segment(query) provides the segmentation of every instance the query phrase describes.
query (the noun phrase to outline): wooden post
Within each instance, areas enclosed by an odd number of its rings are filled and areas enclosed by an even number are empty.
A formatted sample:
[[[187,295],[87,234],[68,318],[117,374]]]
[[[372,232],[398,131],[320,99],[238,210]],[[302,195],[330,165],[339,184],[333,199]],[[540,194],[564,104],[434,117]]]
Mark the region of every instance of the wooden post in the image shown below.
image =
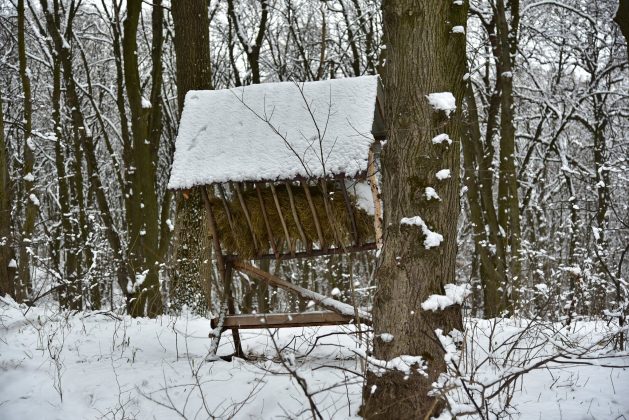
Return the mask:
[[[383,234],[382,227],[383,220],[382,219],[382,209],[376,173],[376,168],[375,155],[372,148],[370,149],[368,159],[368,178],[371,190],[373,202],[374,202],[374,222],[375,238],[377,249],[381,249],[383,242],[382,238]]]
[[[223,285],[223,300],[227,302],[228,312],[235,313],[235,306],[233,300],[233,295],[231,291],[232,271],[232,266],[231,262],[226,262],[222,253],[222,249],[214,215],[207,191],[205,186],[200,187],[206,211],[208,225],[213,241],[218,269]],[[243,357],[243,351],[242,351],[238,329],[233,328],[232,331],[236,356]],[[216,349],[218,348],[218,340],[220,340],[220,333],[215,339],[217,340]]]

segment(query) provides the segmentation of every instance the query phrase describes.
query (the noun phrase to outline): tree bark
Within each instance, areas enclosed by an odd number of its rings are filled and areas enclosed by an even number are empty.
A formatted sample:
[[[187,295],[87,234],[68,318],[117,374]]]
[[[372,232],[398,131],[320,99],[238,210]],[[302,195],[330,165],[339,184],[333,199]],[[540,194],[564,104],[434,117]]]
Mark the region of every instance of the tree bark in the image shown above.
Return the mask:
[[[156,185],[158,161],[159,135],[155,136],[155,127],[159,128],[161,123],[160,104],[147,101],[142,94],[142,84],[139,71],[137,39],[138,24],[142,8],[142,0],[129,0],[127,4],[127,15],[123,23],[122,53],[123,57],[123,70],[131,118],[132,142],[133,146],[130,158],[132,166],[129,171],[131,189],[128,193],[132,196],[127,217],[129,228],[130,241],[129,257],[133,261],[134,279],[132,292],[127,294],[128,310],[132,316],[157,316],[163,312],[158,267],[159,257],[159,206]],[[153,90],[153,96],[157,97],[161,89],[161,61],[163,8],[160,0],[154,0],[153,5],[153,29],[159,28],[153,35],[152,56],[153,60],[151,73]]]
[[[4,296],[8,294],[15,298],[15,286],[14,282],[16,269],[13,263],[15,256],[12,246],[12,241],[11,228],[12,224],[11,215],[11,206],[12,188],[9,170],[9,162],[4,133],[4,122],[3,111],[2,96],[0,93],[0,296]]]
[[[384,224],[384,244],[375,276],[377,289],[374,299],[374,357],[381,360],[389,360],[402,355],[420,356],[426,365],[426,376],[417,372],[417,364],[409,375],[394,369],[381,374],[368,370],[362,414],[365,418],[426,418],[439,415],[444,403],[428,393],[440,374],[446,370],[444,351],[435,335],[435,329],[442,329],[445,335],[455,328],[462,329],[461,311],[458,305],[434,312],[422,310],[421,305],[431,294],[444,294],[444,284],[455,282],[456,226],[459,210],[459,145],[462,135],[461,106],[464,95],[465,51],[465,35],[452,27],[465,27],[468,2],[419,2],[415,0],[388,0],[383,3],[384,38],[387,54],[383,77],[386,101],[385,110],[388,126],[388,140],[382,151]],[[425,248],[423,230],[416,226],[401,226],[401,218],[420,216],[431,230],[444,235],[440,246]],[[449,117],[429,105],[426,95],[439,92],[451,92],[456,99],[456,111]],[[453,141],[450,146],[432,143],[432,138],[446,132]],[[434,187],[442,200],[428,200],[425,195],[425,187]],[[449,169],[452,177],[439,180],[435,174],[442,169]],[[393,341],[385,341],[379,338],[382,333],[393,334]]]
[[[211,311],[211,272],[212,266],[211,248],[203,203],[199,189],[195,188],[187,194],[178,194],[175,237],[174,244],[174,268],[171,272],[172,282],[171,298],[182,303],[192,304],[186,301],[191,290],[203,290],[206,298],[207,309]],[[172,4],[172,14],[175,32],[174,43],[176,58],[177,95],[180,114],[182,112],[186,93],[191,90],[205,90],[212,89],[211,76],[211,65],[209,43],[209,20],[206,0],[180,0]]]
[[[18,0],[17,5],[18,20],[17,25],[19,71],[23,92],[23,137],[24,141],[23,150],[23,155],[21,200],[24,210],[24,217],[21,229],[22,235],[19,254],[20,255],[18,268],[19,284],[15,291],[15,298],[19,301],[26,299],[31,289],[31,276],[30,255],[32,243],[32,237],[38,210],[32,174],[35,162],[34,145],[32,138],[32,100],[30,78],[30,70],[27,65],[26,44],[26,29],[25,4],[24,0]]]

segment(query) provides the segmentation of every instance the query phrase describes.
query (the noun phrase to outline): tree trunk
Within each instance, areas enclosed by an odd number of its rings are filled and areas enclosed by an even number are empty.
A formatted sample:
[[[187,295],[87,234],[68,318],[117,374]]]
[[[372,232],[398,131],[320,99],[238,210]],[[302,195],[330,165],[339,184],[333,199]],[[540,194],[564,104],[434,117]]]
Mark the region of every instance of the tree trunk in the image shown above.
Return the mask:
[[[171,273],[174,287],[170,296],[183,303],[190,290],[203,290],[207,303],[207,308],[211,310],[211,257],[210,236],[205,218],[204,207],[199,189],[195,188],[186,194],[178,194],[177,201],[176,231],[174,245],[175,266]],[[182,0],[173,3],[171,8],[175,31],[174,43],[176,58],[177,98],[180,113],[182,112],[186,93],[191,90],[203,90],[212,89],[211,78],[211,66],[209,45],[209,20],[206,0]]]
[[[403,355],[420,356],[425,366],[426,377],[416,371],[420,368],[416,364],[409,374],[395,370],[380,372],[368,371],[362,413],[365,418],[399,419],[437,417],[444,403],[428,393],[440,374],[446,370],[444,351],[435,335],[435,329],[441,329],[446,334],[455,328],[462,329],[461,311],[458,304],[436,312],[422,310],[421,305],[431,294],[444,294],[444,284],[455,282],[456,226],[459,210],[459,144],[462,136],[461,107],[465,89],[463,80],[465,71],[465,36],[459,29],[465,27],[467,2],[419,2],[415,0],[387,0],[383,4],[384,39],[388,48],[383,78],[386,101],[385,108],[388,125],[388,141],[382,151],[384,224],[384,244],[375,276],[377,289],[374,299],[374,357],[387,361]],[[451,92],[456,99],[456,111],[450,117],[430,105],[426,96],[438,92]],[[420,216],[428,229],[444,235],[440,246],[427,248],[424,243],[426,236],[420,226],[401,226],[401,218]],[[452,145],[432,143],[433,137],[446,132],[453,141]],[[426,187],[434,187],[442,200],[427,200],[425,192]],[[448,179],[437,179],[436,172],[449,168],[451,175]],[[393,334],[393,341],[380,339],[382,333]]]
[[[14,284],[16,268],[14,262],[15,255],[12,246],[12,241],[11,228],[12,224],[11,217],[11,207],[12,187],[9,172],[9,160],[5,142],[4,131],[4,125],[2,96],[0,93],[0,296],[4,296],[8,294],[15,298],[15,284]]]
[[[123,38],[122,42],[123,68],[131,119],[132,142],[133,146],[130,158],[132,167],[129,171],[131,200],[127,217],[130,247],[129,256],[133,264],[134,275],[132,291],[127,292],[128,312],[133,316],[157,316],[163,311],[159,278],[159,218],[160,214],[156,186],[157,156],[159,137],[154,135],[154,127],[159,127],[161,122],[160,104],[148,101],[143,97],[138,58],[137,37],[138,25],[142,7],[142,0],[129,0],[127,4],[127,16],[123,23]],[[161,34],[163,14],[161,0],[154,0],[153,5],[153,29],[160,28],[153,35],[152,56],[153,60],[151,73],[154,94],[150,97],[157,97],[161,89],[161,51],[163,38]]]
[[[19,276],[19,286],[15,291],[15,298],[19,301],[26,299],[31,289],[31,271],[30,260],[33,233],[38,210],[37,199],[35,194],[33,172],[35,163],[34,146],[32,138],[32,103],[30,78],[31,72],[27,65],[25,17],[25,0],[18,0],[17,5],[18,18],[17,27],[19,70],[23,92],[23,136],[24,140],[23,151],[22,182],[21,199],[24,210],[23,224],[21,228],[22,236],[19,255],[20,255],[18,270]]]

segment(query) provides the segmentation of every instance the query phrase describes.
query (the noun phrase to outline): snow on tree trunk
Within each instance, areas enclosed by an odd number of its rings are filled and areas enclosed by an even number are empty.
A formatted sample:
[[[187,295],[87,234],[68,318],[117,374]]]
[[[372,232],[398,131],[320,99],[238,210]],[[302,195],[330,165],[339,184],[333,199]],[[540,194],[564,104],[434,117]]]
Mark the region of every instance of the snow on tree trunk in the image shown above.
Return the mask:
[[[444,351],[435,337],[435,329],[441,329],[447,333],[454,328],[462,329],[460,304],[449,305],[442,310],[423,310],[421,304],[433,295],[445,295],[444,285],[455,281],[456,223],[459,211],[459,146],[462,129],[461,118],[461,105],[464,94],[465,50],[465,34],[451,29],[466,22],[466,5],[458,2],[418,2],[414,0],[390,0],[383,3],[385,40],[387,53],[383,76],[386,102],[385,111],[389,123],[388,140],[382,151],[384,222],[384,244],[376,274],[377,289],[374,299],[374,333],[375,337],[392,336],[392,340],[374,339],[374,356],[376,360],[389,361],[416,356],[422,360],[408,371],[375,369],[368,371],[361,414],[366,418],[425,418],[438,415],[444,403],[428,395],[432,384],[445,369]],[[438,246],[425,246],[427,232],[437,232],[444,237]],[[431,141],[443,132],[452,140],[452,144]],[[426,188],[431,188],[442,200],[436,200],[426,196]],[[455,99],[455,104],[435,99],[450,98],[449,92]],[[424,223],[408,224],[399,221],[418,220]],[[442,176],[444,168],[449,170],[449,177]]]

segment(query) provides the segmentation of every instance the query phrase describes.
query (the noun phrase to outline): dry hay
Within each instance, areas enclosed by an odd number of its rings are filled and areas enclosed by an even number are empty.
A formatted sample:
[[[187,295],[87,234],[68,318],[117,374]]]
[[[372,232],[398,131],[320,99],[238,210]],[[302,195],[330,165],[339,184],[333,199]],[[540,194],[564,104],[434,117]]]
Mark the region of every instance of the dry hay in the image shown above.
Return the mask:
[[[258,252],[237,194],[233,189],[225,194],[225,203],[218,197],[210,198],[224,252],[235,254],[245,258],[252,258],[258,255],[272,253],[268,232],[257,191],[253,185],[249,184],[240,190],[250,216]],[[270,185],[261,185],[260,191],[273,238],[280,253],[311,248],[314,243],[321,248],[313,215],[304,190],[300,185],[290,185],[297,213],[307,242],[304,244],[294,217],[286,185],[276,185],[275,190],[291,242],[287,244],[286,237]],[[342,190],[332,182],[327,182],[331,218],[326,212],[321,185],[310,185],[309,189],[321,228],[326,247],[341,247],[354,245],[351,222],[346,206]],[[351,207],[355,217],[360,243],[372,242],[374,237],[373,217],[355,205],[355,198],[350,194]],[[226,202],[233,222],[231,227],[225,208]]]

